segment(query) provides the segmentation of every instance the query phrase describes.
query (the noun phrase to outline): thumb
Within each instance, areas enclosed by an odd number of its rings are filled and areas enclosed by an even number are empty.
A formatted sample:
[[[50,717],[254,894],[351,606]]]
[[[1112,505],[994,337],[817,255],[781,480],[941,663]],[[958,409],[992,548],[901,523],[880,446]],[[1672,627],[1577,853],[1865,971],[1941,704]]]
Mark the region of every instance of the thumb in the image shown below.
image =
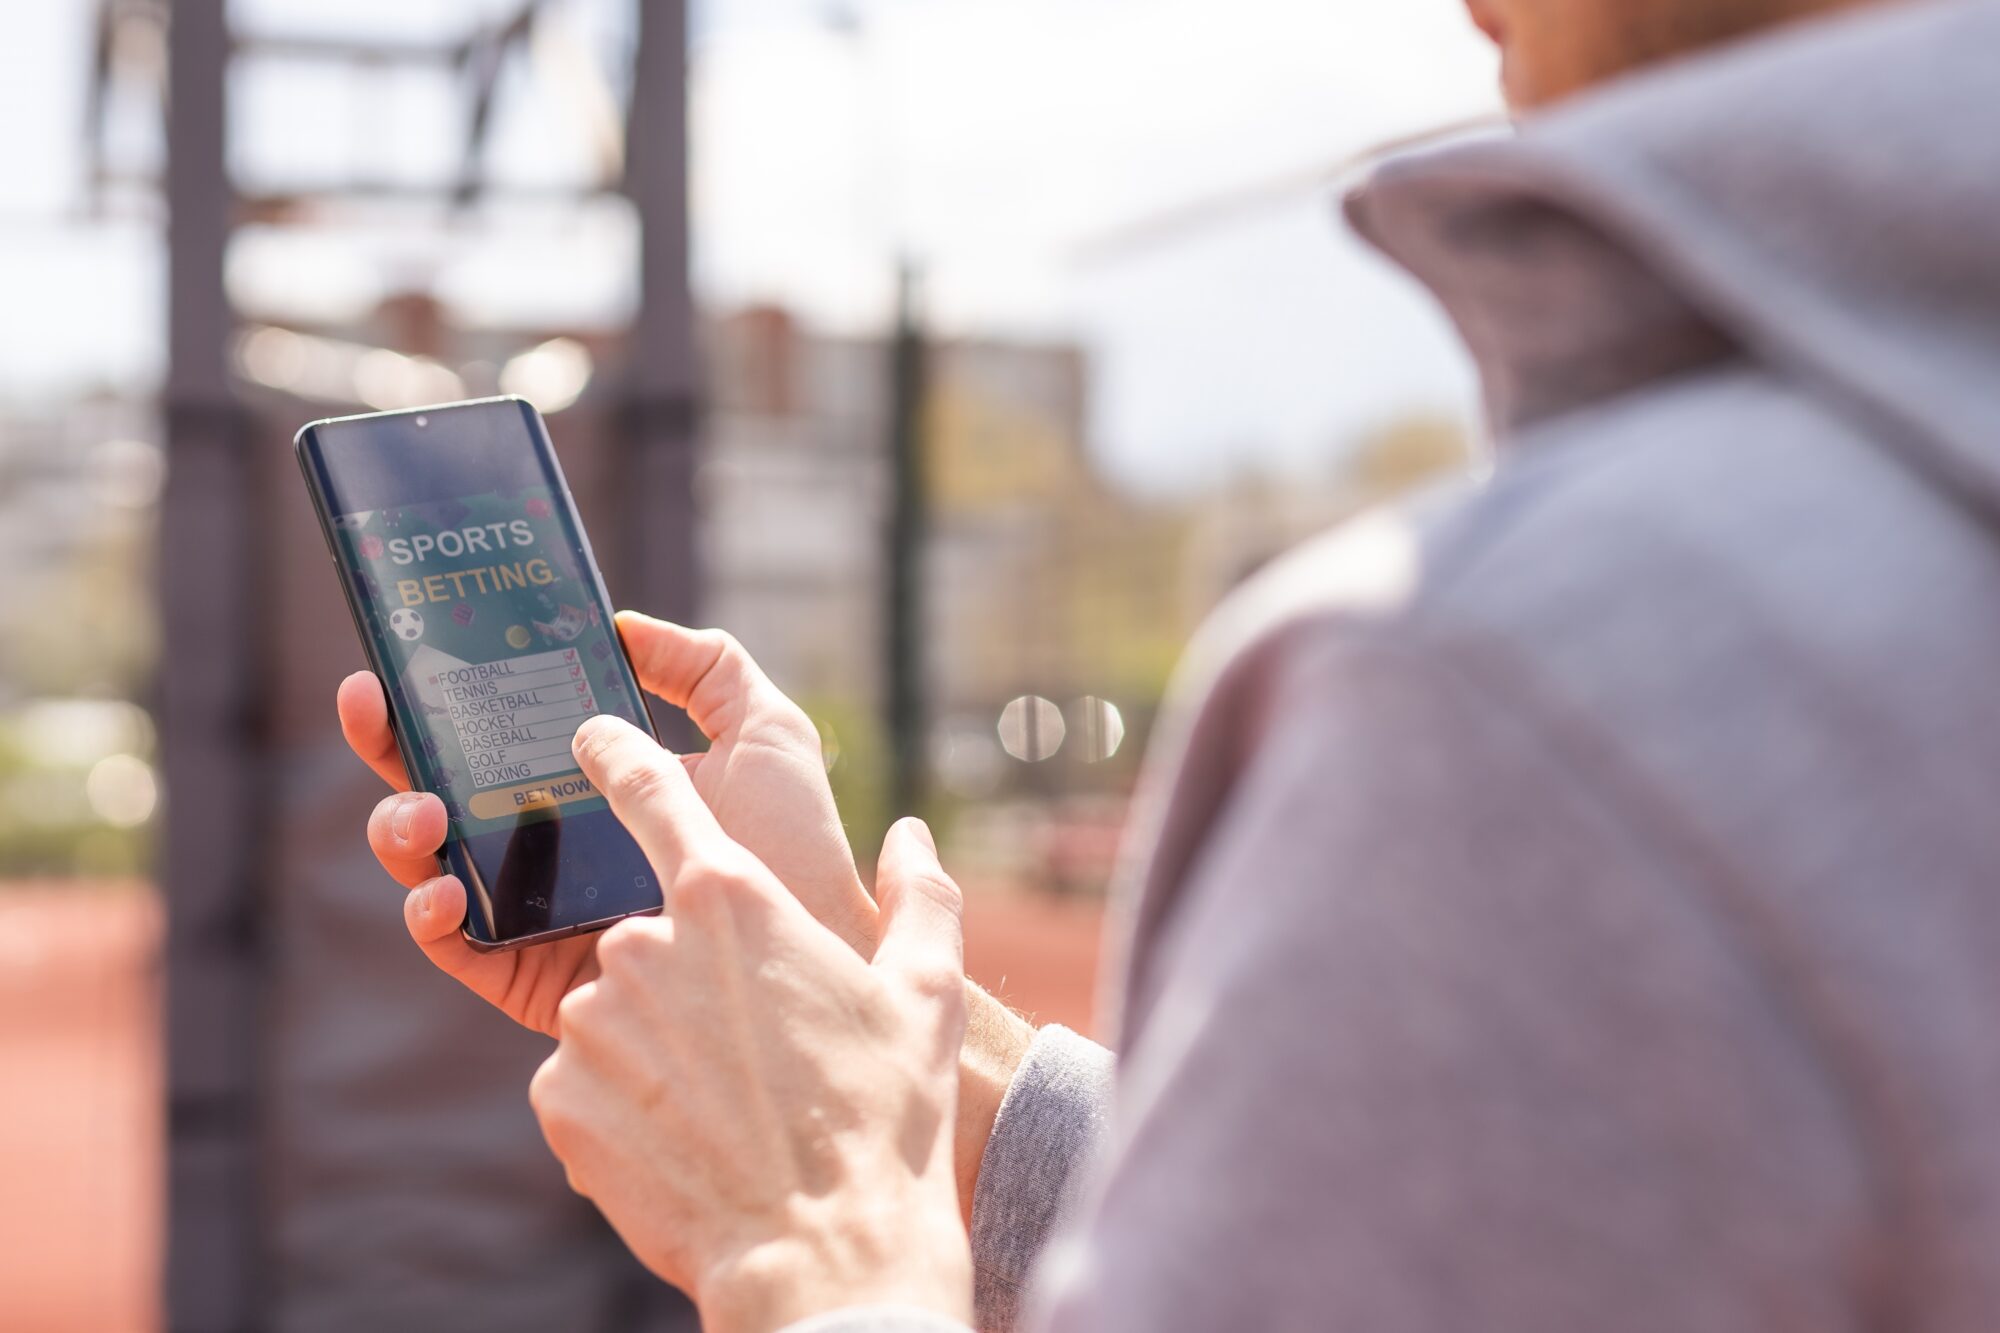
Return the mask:
[[[636,675],[644,689],[685,712],[708,739],[716,740],[746,717],[754,699],[776,691],[750,654],[730,635],[719,630],[697,630],[623,610],[614,618]]]
[[[876,893],[881,909],[881,941],[874,955],[874,966],[900,972],[921,984],[957,989],[963,981],[962,893],[940,864],[930,832],[920,819],[912,817],[901,820],[887,834],[878,864]]]

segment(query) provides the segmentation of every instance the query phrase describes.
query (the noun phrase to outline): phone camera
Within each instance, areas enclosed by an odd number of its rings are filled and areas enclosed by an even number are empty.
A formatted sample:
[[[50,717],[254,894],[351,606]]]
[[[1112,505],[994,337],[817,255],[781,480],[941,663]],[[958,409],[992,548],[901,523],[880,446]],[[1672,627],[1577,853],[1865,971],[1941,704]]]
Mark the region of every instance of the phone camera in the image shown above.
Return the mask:
[[[419,428],[427,427],[429,418],[425,415],[417,415],[414,420],[414,424]]]

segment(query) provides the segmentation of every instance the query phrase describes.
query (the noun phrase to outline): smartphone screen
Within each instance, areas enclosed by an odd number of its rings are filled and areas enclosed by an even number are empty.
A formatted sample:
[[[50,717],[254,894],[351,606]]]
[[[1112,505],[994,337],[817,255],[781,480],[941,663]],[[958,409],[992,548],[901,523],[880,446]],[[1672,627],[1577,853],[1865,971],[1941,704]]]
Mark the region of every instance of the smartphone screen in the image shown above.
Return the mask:
[[[371,665],[383,682],[412,783],[441,797],[451,824],[443,860],[468,886],[467,937],[482,947],[507,947],[602,927],[623,916],[660,909],[660,892],[646,859],[570,756],[573,734],[588,716],[608,711],[652,732],[638,686],[613,626],[611,606],[539,413],[523,400],[509,398],[315,422],[298,435],[299,456]]]

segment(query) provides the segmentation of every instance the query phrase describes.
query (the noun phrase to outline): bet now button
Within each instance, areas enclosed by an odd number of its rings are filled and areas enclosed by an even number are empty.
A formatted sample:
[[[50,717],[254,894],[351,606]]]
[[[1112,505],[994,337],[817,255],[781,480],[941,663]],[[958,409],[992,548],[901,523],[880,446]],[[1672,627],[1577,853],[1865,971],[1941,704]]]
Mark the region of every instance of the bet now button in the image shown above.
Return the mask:
[[[562,778],[550,779],[477,793],[470,799],[469,808],[472,815],[484,819],[504,818],[517,813],[593,798],[599,795],[588,778],[578,774]]]

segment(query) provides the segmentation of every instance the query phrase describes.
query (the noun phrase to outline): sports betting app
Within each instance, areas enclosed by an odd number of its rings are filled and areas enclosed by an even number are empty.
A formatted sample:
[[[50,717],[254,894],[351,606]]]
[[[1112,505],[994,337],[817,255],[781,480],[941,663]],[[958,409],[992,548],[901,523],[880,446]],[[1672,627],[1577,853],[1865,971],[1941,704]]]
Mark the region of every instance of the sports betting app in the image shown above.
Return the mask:
[[[421,785],[441,795],[458,836],[513,828],[523,814],[567,808],[601,808],[604,802],[571,758],[571,738],[588,716],[607,711],[643,726],[644,715],[581,548],[563,520],[561,501],[544,486],[344,514],[334,519],[399,718],[422,721],[410,738]]]

